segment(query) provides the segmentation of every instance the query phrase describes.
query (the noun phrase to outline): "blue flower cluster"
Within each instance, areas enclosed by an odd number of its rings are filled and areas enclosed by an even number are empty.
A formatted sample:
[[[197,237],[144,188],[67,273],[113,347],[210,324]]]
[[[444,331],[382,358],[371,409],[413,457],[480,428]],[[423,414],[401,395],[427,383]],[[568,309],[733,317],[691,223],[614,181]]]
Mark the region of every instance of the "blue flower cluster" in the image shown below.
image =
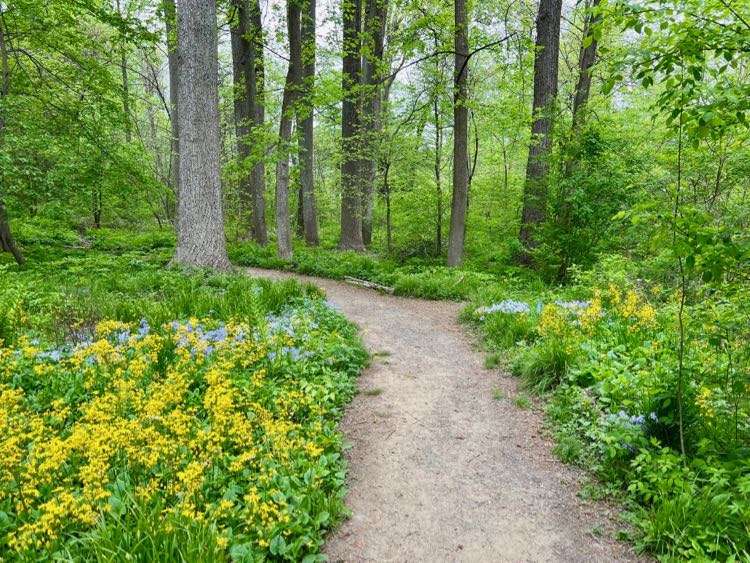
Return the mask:
[[[485,316],[493,313],[516,314],[527,314],[531,311],[529,305],[521,301],[509,300],[505,300],[498,303],[484,307],[480,307],[475,310],[475,314],[479,316],[480,320],[484,320]]]
[[[590,306],[590,302],[584,301],[556,301],[555,304],[577,315]]]

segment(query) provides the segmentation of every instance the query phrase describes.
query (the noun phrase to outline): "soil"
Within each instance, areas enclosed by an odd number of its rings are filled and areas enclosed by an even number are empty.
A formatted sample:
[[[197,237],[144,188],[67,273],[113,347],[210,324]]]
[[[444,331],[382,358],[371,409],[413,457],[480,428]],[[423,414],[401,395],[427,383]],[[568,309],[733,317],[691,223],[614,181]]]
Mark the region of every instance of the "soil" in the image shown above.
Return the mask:
[[[581,473],[551,456],[552,443],[542,428],[539,409],[521,410],[512,400],[520,393],[515,379],[499,370],[485,369],[483,356],[457,322],[461,304],[394,297],[336,281],[296,276],[324,288],[330,301],[361,328],[362,337],[374,360],[358,381],[360,392],[348,408],[340,428],[353,446],[347,450],[350,483],[346,502],[353,515],[329,536],[325,549],[331,561],[416,562],[468,561],[473,562],[532,561],[608,562],[641,560],[627,546],[612,539],[614,509],[603,504],[583,501],[576,494],[580,487]],[[291,274],[249,268],[250,275],[278,279]]]

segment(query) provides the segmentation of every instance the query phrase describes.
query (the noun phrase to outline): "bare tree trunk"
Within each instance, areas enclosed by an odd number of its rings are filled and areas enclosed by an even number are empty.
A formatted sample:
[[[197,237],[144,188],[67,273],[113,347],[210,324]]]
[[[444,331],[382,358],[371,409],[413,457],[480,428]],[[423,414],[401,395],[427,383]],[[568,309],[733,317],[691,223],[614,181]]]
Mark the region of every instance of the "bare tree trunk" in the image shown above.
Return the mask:
[[[529,251],[535,247],[535,231],[545,221],[548,191],[548,179],[552,146],[552,126],[554,106],[558,85],[558,69],[559,47],[562,0],[541,0],[536,23],[537,34],[534,73],[534,89],[532,135],[528,158],[520,234],[520,239],[524,247],[524,254],[518,258],[522,263],[530,263]]]
[[[246,112],[245,126],[244,159],[248,158],[251,154],[249,139],[253,132],[263,129],[265,117],[263,82],[264,75],[263,52],[263,37],[260,7],[258,0],[233,0],[237,10],[236,46],[243,80],[240,88],[246,105],[241,109]],[[252,223],[248,230],[254,241],[264,246],[268,244],[268,239],[265,212],[265,163],[262,157],[253,161],[248,180],[243,179],[241,190],[244,205],[251,208]],[[253,1],[252,6],[248,1]]]
[[[250,59],[250,52],[249,41],[245,34],[247,25],[242,25],[241,15],[243,11],[242,4],[245,4],[244,13],[247,14],[246,0],[233,0],[232,5],[235,12],[235,19],[231,22],[230,33],[233,68],[233,89],[234,117],[237,159],[239,167],[239,195],[241,223],[246,224],[250,222],[250,233],[255,239],[253,222],[251,222],[252,196],[251,174],[244,170],[250,156],[249,128],[253,118],[254,109],[251,105],[246,87],[251,78],[247,76],[248,72],[255,73],[253,63]]]
[[[179,76],[178,96],[180,148],[177,244],[174,261],[181,264],[204,267],[225,268],[230,266],[226,251],[222,204],[220,166],[220,136],[218,101],[218,58],[216,4],[202,0],[181,0],[178,27],[177,55]]]
[[[467,78],[468,70],[468,25],[465,0],[454,0],[455,42],[454,101],[454,134],[453,185],[451,215],[447,262],[448,267],[453,267],[461,265],[463,259],[466,221],[466,214],[468,202],[469,169],[468,140],[468,109],[466,105],[468,97],[468,82]]]
[[[174,0],[164,0],[162,6],[163,16],[165,24],[167,52],[169,79],[169,104],[171,136],[170,150],[171,154],[170,173],[170,183],[177,202],[179,198],[179,136],[177,96],[179,85],[176,32],[176,8]],[[176,226],[178,221],[176,216],[177,211],[173,220]]]
[[[300,184],[300,203],[302,226],[305,241],[308,246],[319,246],[319,241],[316,197],[314,187],[314,115],[313,98],[315,71],[316,49],[316,0],[306,0],[301,25],[302,60],[301,99],[297,107],[297,121],[300,132],[299,142],[300,164],[299,178]]]
[[[120,42],[120,61],[122,84],[123,110],[125,118],[125,137],[128,144],[132,142],[132,132],[129,91],[129,81],[127,64],[126,44],[124,38]],[[116,9],[119,16],[124,17],[121,12],[121,5],[120,0],[116,0]]]
[[[434,170],[436,185],[437,212],[436,221],[436,256],[441,254],[443,245],[442,240],[443,206],[442,197],[442,180],[441,176],[442,160],[442,147],[443,143],[442,134],[442,129],[440,125],[440,120],[439,101],[436,93],[433,102],[433,114],[435,130],[435,153]]]
[[[366,46],[362,60],[362,101],[361,119],[363,162],[360,170],[363,190],[362,217],[363,243],[367,246],[371,245],[373,214],[375,202],[377,170],[376,163],[382,125],[382,86],[379,79],[382,69],[388,4],[386,0],[368,0],[364,23],[364,39]]]
[[[598,44],[594,30],[601,20],[598,10],[601,0],[593,0],[590,10],[586,17],[579,60],[578,78],[575,92],[572,121],[574,133],[584,125],[586,119],[585,110],[590,94],[592,76],[591,72],[596,59]]]
[[[344,250],[364,251],[365,247],[362,237],[362,193],[360,178],[360,165],[361,157],[359,143],[359,137],[361,130],[361,119],[359,109],[359,90],[361,71],[361,38],[362,0],[342,0],[343,20],[343,89],[344,95],[342,103],[342,155],[341,176],[342,188],[341,211],[341,228],[339,249]]]
[[[299,93],[301,66],[301,8],[296,0],[287,0],[287,22],[290,51],[290,59],[285,84],[282,103],[279,133],[279,139],[276,169],[276,186],[275,201],[277,242],[278,254],[281,259],[288,260],[292,258],[291,224],[289,206],[289,160],[290,143],[292,132],[292,125],[297,100]]]

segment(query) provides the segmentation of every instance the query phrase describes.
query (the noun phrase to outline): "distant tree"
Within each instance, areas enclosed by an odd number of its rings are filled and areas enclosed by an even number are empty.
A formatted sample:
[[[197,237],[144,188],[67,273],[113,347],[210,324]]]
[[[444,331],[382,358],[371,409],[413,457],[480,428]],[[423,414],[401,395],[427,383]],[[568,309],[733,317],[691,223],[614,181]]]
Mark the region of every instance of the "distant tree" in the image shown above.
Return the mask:
[[[319,244],[317,209],[314,181],[314,118],[313,95],[315,72],[316,48],[316,0],[305,0],[301,24],[302,61],[301,78],[301,98],[297,106],[297,121],[300,132],[299,143],[300,177],[300,187],[299,191],[302,222],[302,230],[307,246],[315,246]]]
[[[162,4],[162,15],[165,25],[169,82],[169,104],[171,140],[170,145],[171,160],[170,167],[170,182],[176,198],[179,190],[179,141],[177,96],[179,85],[179,77],[177,67],[177,53],[176,8],[174,0],[164,0]]]
[[[291,224],[289,206],[289,194],[290,174],[289,155],[293,121],[300,88],[301,70],[301,6],[297,0],[287,0],[287,25],[290,56],[283,94],[277,151],[275,200],[277,245],[279,258],[290,260],[292,256],[291,233]]]
[[[179,143],[180,149],[177,236],[177,245],[174,259],[176,263],[205,267],[225,268],[229,266],[226,248],[222,207],[219,112],[218,107],[218,55],[216,15],[216,3],[202,0],[181,0],[179,7],[177,49],[179,79],[178,94]]]
[[[599,26],[601,22],[601,16],[598,10],[602,0],[593,0],[587,11],[584,27],[578,66],[578,75],[574,98],[572,120],[574,133],[582,127],[586,119],[586,106],[590,96],[592,77],[592,69],[596,61],[598,45]]]
[[[534,81],[532,138],[529,150],[524,188],[523,209],[521,221],[520,239],[524,249],[520,257],[523,262],[530,262],[529,252],[535,245],[535,234],[538,227],[545,221],[548,195],[548,181],[552,143],[552,130],[555,100],[558,89],[558,65],[562,0],[540,0],[539,8],[536,24],[536,50],[534,64]]]
[[[365,249],[362,234],[362,191],[360,169],[361,158],[358,141],[361,130],[360,104],[359,100],[361,69],[361,34],[362,0],[342,0],[343,22],[343,79],[342,122],[341,207],[341,226],[339,249],[361,251]]]
[[[362,236],[364,245],[369,246],[372,240],[373,216],[375,201],[377,173],[378,147],[382,130],[383,85],[381,78],[383,65],[384,45],[388,7],[387,0],[367,0],[363,27],[363,51],[361,73],[362,94],[361,99],[361,141],[362,159],[360,171],[362,190]]]
[[[459,266],[462,262],[463,258],[468,198],[469,168],[468,141],[468,110],[467,106],[468,90],[468,35],[467,31],[468,25],[465,0],[455,0],[454,5],[455,44],[454,101],[453,189],[447,263],[449,267]]]

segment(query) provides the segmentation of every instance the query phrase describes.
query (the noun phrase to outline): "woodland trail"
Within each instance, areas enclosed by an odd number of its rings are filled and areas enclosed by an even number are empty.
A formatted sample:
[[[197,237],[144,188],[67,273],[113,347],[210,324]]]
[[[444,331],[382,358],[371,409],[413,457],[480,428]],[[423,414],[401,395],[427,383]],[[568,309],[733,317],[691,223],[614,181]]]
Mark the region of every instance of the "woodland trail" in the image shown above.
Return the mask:
[[[460,304],[393,297],[332,280],[295,276],[324,288],[330,300],[360,329],[367,348],[376,357],[358,381],[360,390],[343,419],[342,430],[354,447],[346,451],[351,470],[347,503],[353,516],[332,533],[324,549],[331,561],[418,562],[466,561],[471,562],[532,561],[638,561],[626,546],[592,533],[593,527],[611,528],[611,522],[603,506],[585,503],[577,498],[578,478],[576,471],[553,458],[537,412],[520,410],[513,402],[517,382],[497,370],[485,370],[482,357],[456,323]],[[250,268],[248,272],[254,276],[278,279],[293,276],[286,273]],[[492,398],[498,388],[504,398]]]

